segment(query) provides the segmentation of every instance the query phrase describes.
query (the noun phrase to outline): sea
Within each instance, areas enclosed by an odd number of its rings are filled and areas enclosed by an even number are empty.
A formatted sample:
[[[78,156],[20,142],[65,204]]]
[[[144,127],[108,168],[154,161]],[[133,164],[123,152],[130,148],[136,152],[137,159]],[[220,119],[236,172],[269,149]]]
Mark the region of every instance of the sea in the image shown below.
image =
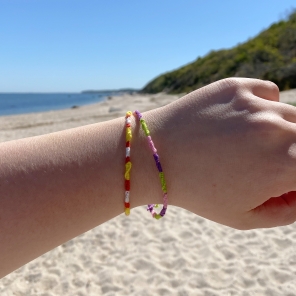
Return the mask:
[[[102,92],[93,92],[71,93],[0,93],[0,116],[9,115],[39,112],[72,108],[104,101],[108,97],[119,93],[115,91],[104,91]]]

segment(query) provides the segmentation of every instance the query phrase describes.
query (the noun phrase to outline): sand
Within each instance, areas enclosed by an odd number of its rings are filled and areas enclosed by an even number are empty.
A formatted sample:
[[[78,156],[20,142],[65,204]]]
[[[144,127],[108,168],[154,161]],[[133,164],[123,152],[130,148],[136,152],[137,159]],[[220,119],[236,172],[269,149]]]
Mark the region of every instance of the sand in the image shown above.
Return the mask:
[[[123,214],[60,246],[38,258],[0,280],[0,296],[40,295],[44,296],[57,295],[69,296],[98,295],[210,295],[259,295],[276,296],[283,295],[296,296],[296,224],[279,228],[241,231],[211,222],[185,210],[170,206],[165,219],[154,221],[142,206],[133,210],[127,219]],[[43,134],[123,116],[128,109],[145,111],[171,102],[180,96],[158,95],[125,95],[121,97],[114,97],[102,103],[67,110],[12,116],[0,117],[0,141],[5,141]],[[296,102],[296,90],[281,93],[281,100],[285,102]]]

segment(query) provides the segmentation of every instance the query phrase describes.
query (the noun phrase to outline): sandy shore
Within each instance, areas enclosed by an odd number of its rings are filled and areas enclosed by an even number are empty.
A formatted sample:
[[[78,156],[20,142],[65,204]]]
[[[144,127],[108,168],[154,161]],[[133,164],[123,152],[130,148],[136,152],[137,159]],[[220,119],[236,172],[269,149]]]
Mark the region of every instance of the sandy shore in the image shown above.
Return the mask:
[[[171,206],[164,220],[154,221],[143,207],[133,209],[130,217],[126,218],[123,214],[102,225],[54,249],[0,280],[0,296],[36,295],[49,296],[61,295],[65,296],[104,295],[196,295],[243,295],[296,296],[296,224],[280,228],[245,231],[239,231],[220,225],[197,216],[185,210]],[[162,94],[156,95],[128,95],[113,98],[101,103],[67,110],[12,116],[0,117],[0,142],[43,134],[124,116],[127,109],[144,111],[167,104],[179,97]],[[296,102],[296,90],[281,92],[281,102]],[[176,220],[176,212],[180,213]]]

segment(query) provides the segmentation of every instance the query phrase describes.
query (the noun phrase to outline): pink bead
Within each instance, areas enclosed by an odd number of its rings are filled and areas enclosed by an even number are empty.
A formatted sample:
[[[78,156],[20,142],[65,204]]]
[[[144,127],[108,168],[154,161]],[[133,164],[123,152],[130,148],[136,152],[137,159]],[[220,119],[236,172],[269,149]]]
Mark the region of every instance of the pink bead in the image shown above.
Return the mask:
[[[147,140],[149,144],[150,148],[151,146],[151,144],[152,140],[150,136],[147,136]]]
[[[156,149],[152,140],[150,136],[148,136],[149,145],[153,152],[153,153],[157,153],[157,149]]]
[[[163,196],[163,203],[164,201],[163,205],[166,209],[168,205],[168,197],[166,192]]]

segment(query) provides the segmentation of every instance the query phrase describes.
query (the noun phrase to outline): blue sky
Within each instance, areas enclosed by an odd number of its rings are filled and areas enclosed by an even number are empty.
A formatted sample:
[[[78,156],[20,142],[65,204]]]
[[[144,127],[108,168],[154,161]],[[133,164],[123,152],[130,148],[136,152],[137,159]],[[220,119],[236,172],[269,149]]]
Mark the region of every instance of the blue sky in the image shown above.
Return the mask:
[[[87,89],[112,89],[126,87],[141,88],[148,82],[160,74],[177,68],[194,60],[199,56],[203,56],[213,49],[229,48],[249,39],[285,16],[296,4],[295,0],[194,0],[87,0],[0,0],[0,92],[77,92]]]

